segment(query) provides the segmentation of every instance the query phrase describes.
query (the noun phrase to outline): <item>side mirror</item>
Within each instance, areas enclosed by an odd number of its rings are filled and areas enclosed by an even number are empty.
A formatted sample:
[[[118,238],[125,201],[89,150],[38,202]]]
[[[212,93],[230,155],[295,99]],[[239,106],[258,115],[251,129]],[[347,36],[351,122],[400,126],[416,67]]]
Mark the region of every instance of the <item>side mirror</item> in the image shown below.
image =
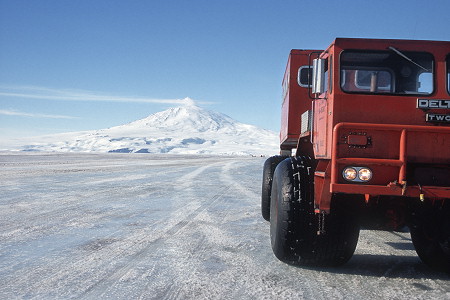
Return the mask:
[[[322,94],[325,90],[325,66],[326,60],[324,59],[314,59],[313,61],[312,82],[312,93],[315,94]]]

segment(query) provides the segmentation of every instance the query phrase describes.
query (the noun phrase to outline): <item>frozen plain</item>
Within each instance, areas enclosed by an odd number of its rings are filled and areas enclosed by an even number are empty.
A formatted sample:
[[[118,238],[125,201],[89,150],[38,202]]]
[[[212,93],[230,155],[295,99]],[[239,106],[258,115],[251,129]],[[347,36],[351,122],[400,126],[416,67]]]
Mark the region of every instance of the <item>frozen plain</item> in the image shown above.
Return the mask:
[[[430,271],[416,256],[408,233],[394,233],[362,230],[355,256],[344,267],[328,269],[313,269],[292,267],[278,261],[273,255],[270,247],[268,223],[260,217],[260,192],[263,158],[245,157],[132,154],[97,154],[0,152],[1,175],[0,184],[0,299],[7,299],[302,299],[450,299],[449,275]]]

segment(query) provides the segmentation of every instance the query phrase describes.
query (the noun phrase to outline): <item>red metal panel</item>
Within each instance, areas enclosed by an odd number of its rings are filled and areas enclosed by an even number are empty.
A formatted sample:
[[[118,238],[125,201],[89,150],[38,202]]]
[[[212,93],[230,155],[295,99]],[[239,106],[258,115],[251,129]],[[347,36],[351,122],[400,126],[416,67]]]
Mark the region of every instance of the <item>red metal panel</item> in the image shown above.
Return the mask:
[[[312,52],[319,52],[319,50],[295,50],[295,49],[290,52],[282,85],[283,89],[283,101],[281,109],[281,120],[280,141],[281,149],[289,149],[296,148],[300,134],[301,122],[301,114],[311,109],[311,100],[308,95],[308,88],[300,86],[297,81],[298,70],[302,66],[308,66],[309,62],[309,54]]]

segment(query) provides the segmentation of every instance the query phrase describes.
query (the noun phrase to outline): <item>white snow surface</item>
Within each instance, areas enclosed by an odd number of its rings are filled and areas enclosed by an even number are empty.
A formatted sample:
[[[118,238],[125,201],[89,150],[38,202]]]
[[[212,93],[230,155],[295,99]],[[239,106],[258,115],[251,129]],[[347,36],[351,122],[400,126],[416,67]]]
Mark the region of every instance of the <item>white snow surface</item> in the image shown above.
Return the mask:
[[[154,153],[187,154],[240,155],[266,156],[277,154],[279,147],[278,135],[274,132],[236,121],[224,114],[204,109],[188,102],[188,104],[153,114],[145,118],[127,124],[99,130],[67,133],[38,137],[31,142],[17,141],[15,147],[0,147],[4,150],[42,151],[53,152],[91,152]]]
[[[227,156],[94,153],[43,153],[8,152],[0,154],[2,177],[0,183],[0,299],[244,299],[450,299],[449,275],[431,271],[420,261],[413,248],[409,234],[362,230],[355,254],[347,264],[338,268],[303,268],[290,266],[277,260],[270,249],[269,224],[261,218],[260,199],[263,159],[258,157]]]

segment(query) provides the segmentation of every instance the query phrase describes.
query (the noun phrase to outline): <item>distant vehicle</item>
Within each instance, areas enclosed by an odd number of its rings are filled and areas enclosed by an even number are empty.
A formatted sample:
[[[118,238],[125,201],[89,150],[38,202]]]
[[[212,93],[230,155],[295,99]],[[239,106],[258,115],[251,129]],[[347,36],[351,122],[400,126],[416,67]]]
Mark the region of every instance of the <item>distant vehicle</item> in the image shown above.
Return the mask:
[[[396,231],[409,227],[415,249],[422,261],[433,268],[450,272],[450,41],[426,41],[337,38],[326,50],[291,50],[282,84],[283,90],[280,141],[280,155],[268,158],[264,165],[262,191],[262,216],[270,222],[270,235],[273,252],[278,259],[291,264],[322,266],[333,266],[343,264],[351,258],[356,248],[360,228]]]

